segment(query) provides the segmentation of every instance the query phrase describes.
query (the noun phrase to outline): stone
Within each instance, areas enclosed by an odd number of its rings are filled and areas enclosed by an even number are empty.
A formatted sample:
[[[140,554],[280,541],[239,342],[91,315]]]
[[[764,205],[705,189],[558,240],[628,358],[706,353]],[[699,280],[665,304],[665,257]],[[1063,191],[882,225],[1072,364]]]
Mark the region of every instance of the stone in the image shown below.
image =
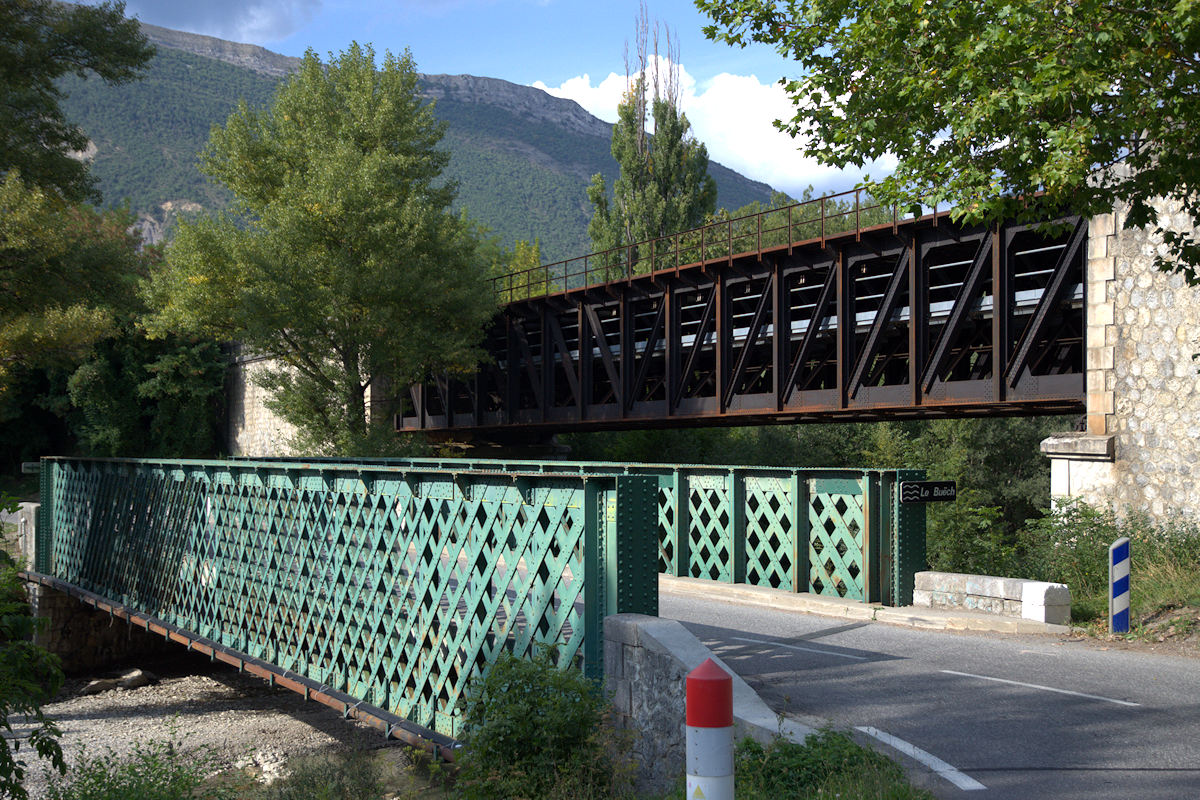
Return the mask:
[[[122,674],[118,681],[118,687],[128,689],[137,688],[143,686],[151,685],[158,682],[158,678],[151,672],[140,669],[133,669]]]
[[[97,679],[89,682],[84,688],[80,690],[80,695],[93,695],[112,690],[117,688],[119,684],[118,679]]]

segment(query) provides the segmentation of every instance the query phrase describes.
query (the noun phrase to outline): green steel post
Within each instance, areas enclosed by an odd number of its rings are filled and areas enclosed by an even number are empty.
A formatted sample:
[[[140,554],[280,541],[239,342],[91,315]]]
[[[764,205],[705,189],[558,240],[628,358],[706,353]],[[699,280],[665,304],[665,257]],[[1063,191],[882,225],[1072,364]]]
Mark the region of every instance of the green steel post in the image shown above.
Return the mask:
[[[691,542],[690,525],[690,484],[686,473],[681,469],[675,469],[672,476],[675,502],[674,518],[675,524],[675,562],[673,575],[685,577],[690,576],[690,546]]]
[[[615,488],[603,490],[598,479],[589,479],[584,481],[584,521],[585,525],[584,580],[584,612],[585,622],[584,645],[584,672],[590,677],[600,679],[603,675],[603,620],[607,613],[606,590],[606,570],[608,559],[604,550],[609,538],[608,532],[610,511],[615,525],[616,503]],[[612,481],[603,481],[611,487]]]
[[[50,574],[52,567],[52,554],[54,507],[53,493],[56,463],[52,460],[42,458],[39,477],[40,489],[40,505],[36,519],[37,528],[35,536],[35,562],[33,566],[36,572],[43,574]]]
[[[808,592],[810,588],[809,580],[810,574],[809,554],[810,536],[808,481],[802,477],[798,471],[793,471],[791,477],[791,501],[792,559],[793,569],[792,586],[794,592]]]
[[[911,605],[916,571],[926,570],[926,505],[922,503],[901,504],[899,490],[894,495],[893,508],[896,516],[893,585],[895,589],[895,601],[898,606]],[[896,482],[908,480],[922,480],[926,477],[925,470],[897,470]]]
[[[657,527],[657,478],[650,476],[618,476],[616,480],[616,498],[615,525],[610,524],[605,528],[608,539],[605,547],[607,559],[606,574],[606,614],[633,613],[658,616]]]
[[[738,470],[730,470],[728,474],[731,522],[731,555],[732,563],[730,573],[732,584],[746,583],[746,486],[744,474]]]
[[[895,537],[896,533],[894,508],[897,488],[894,469],[880,474],[880,497],[879,501],[880,515],[879,551],[880,561],[879,575],[881,584],[880,597],[884,604],[893,606],[897,605],[897,592],[893,574],[894,570]]]
[[[864,472],[860,478],[863,508],[862,553],[863,602],[877,602],[879,598],[878,561],[878,536],[879,524],[878,493],[875,483],[875,476],[869,472]]]

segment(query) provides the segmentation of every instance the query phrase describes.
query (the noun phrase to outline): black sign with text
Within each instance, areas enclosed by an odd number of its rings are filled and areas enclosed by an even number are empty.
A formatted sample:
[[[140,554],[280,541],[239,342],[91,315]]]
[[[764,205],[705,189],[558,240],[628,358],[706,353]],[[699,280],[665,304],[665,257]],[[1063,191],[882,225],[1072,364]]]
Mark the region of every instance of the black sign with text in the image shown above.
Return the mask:
[[[943,502],[955,501],[957,496],[956,481],[901,481],[900,486],[900,503],[914,503]]]

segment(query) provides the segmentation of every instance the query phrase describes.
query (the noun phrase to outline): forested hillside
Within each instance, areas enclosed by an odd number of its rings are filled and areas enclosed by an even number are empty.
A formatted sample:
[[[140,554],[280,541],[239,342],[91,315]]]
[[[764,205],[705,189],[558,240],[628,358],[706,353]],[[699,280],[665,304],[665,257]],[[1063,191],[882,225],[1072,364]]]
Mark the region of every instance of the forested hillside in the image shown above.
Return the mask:
[[[267,103],[289,59],[255,48],[146,26],[159,51],[143,80],[117,87],[72,78],[63,83],[69,97],[63,105],[68,118],[79,123],[94,143],[93,166],[106,206],[128,202],[148,233],[156,235],[167,220],[163,204],[176,211],[195,203],[209,210],[229,202],[223,190],[208,183],[196,168],[196,156],[214,124],[223,123],[241,98],[253,106]],[[588,252],[586,185],[592,174],[603,171],[610,184],[618,171],[609,151],[611,127],[584,112],[578,105],[534,89],[493,79],[464,76],[425,76],[424,90],[437,104],[437,115],[449,124],[444,144],[453,154],[446,176],[459,182],[459,206],[511,246],[516,240],[540,240],[543,261],[557,260]],[[711,170],[718,183],[720,205],[731,209],[770,198],[771,188],[713,163]]]

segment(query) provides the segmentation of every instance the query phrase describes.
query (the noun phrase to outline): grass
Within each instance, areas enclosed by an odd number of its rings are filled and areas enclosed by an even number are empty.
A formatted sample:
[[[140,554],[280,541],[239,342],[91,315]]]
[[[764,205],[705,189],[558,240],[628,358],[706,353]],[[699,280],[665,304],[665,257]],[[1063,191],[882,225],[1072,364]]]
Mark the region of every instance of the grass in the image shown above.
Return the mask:
[[[407,749],[394,747],[377,750],[301,757],[288,761],[288,774],[268,785],[260,784],[252,773],[240,769],[217,773],[212,760],[206,753],[186,750],[182,739],[137,744],[131,756],[117,757],[110,750],[95,755],[84,752],[71,766],[65,776],[51,776],[47,800],[275,800],[435,800],[448,799],[445,770]]]
[[[447,800],[462,797],[452,770],[408,749],[393,746],[372,751],[301,757],[288,762],[288,774],[269,785],[259,784],[252,773],[235,770],[213,775],[213,763],[205,754],[185,750],[181,740],[138,745],[131,756],[119,759],[108,752],[96,755],[83,754],[64,777],[52,779],[48,800],[303,800]],[[739,800],[834,800],[932,800],[932,794],[909,785],[900,766],[874,751],[856,744],[846,733],[825,729],[813,735],[802,745],[779,738],[764,746],[748,738],[739,744],[735,754],[736,792]],[[564,770],[555,782],[528,800],[600,800],[614,796],[579,784],[577,778]],[[662,799],[621,794],[631,800],[681,800],[685,792],[681,785]]]
[[[1107,634],[1108,594],[1107,554],[1109,545],[1123,536],[1131,539],[1131,638],[1192,637],[1200,619],[1200,526],[1181,518],[1159,523],[1138,512],[1128,511],[1121,515],[1078,502],[1067,502],[1032,528],[1027,568],[1041,579],[1064,582],[1072,589],[1072,620],[1094,634]]]
[[[778,737],[766,746],[747,738],[738,745],[735,755],[736,796],[741,800],[814,800],[821,798],[844,800],[933,800],[933,794],[910,785],[899,765],[873,750],[858,745],[848,734],[826,728],[812,735],[801,745]]]

